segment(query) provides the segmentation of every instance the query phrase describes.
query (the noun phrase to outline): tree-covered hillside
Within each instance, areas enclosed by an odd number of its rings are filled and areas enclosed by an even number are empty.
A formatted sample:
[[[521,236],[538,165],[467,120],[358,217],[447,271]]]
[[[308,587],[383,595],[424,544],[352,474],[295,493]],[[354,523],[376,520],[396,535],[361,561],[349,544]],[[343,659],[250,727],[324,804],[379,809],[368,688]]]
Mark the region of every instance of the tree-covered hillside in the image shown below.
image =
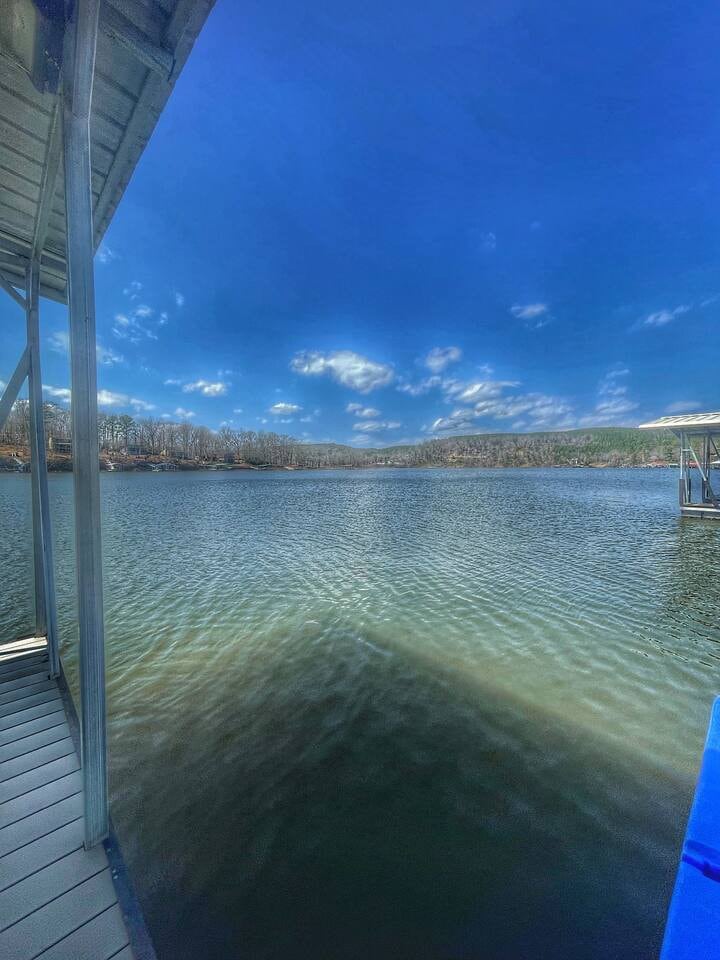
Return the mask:
[[[97,421],[102,462],[130,468],[164,460],[186,468],[221,463],[231,466],[314,468],[347,466],[364,467],[383,465],[408,466],[630,466],[677,459],[676,440],[668,431],[644,431],[634,428],[593,428],[537,433],[482,434],[429,439],[416,444],[378,448],[364,448],[332,443],[308,444],[288,435],[225,426],[216,431],[187,421],[176,423],[160,418],[136,418],[126,415],[102,414]],[[0,467],[15,469],[28,458],[29,411],[25,400],[18,400],[0,434]],[[70,469],[71,421],[67,408],[46,402],[44,410],[50,469]]]

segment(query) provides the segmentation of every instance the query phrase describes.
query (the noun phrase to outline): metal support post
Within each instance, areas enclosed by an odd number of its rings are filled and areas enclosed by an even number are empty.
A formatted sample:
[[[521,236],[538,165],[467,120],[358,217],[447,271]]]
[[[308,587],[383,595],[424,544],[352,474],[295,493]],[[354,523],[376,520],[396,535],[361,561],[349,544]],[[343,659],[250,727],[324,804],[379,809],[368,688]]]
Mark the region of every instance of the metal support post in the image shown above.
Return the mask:
[[[86,848],[92,847],[109,834],[108,807],[102,565],[101,550],[101,518],[97,416],[95,308],[93,265],[93,235],[89,123],[100,0],[76,0],[65,40],[63,74],[63,134],[70,330],[75,528],[80,658],[81,736]]]
[[[26,295],[27,347],[29,360],[28,369],[28,384],[31,458],[31,482],[35,587],[36,636],[47,636],[50,676],[57,677],[60,672],[55,595],[51,528],[45,440],[39,343],[39,265],[37,259],[33,258],[27,271]]]

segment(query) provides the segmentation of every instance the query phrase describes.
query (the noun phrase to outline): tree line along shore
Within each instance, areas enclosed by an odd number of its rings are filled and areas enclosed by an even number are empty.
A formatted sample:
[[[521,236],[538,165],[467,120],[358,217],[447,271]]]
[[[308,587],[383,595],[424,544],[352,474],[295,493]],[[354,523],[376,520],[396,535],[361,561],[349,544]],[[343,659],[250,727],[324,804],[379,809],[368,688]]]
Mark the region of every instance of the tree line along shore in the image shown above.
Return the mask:
[[[152,417],[136,418],[126,415],[102,414],[98,419],[100,465],[105,469],[128,470],[193,469],[313,469],[347,467],[416,466],[546,467],[557,466],[629,467],[670,465],[677,457],[675,438],[667,431],[647,431],[626,427],[604,427],[530,433],[500,433],[432,438],[418,443],[374,448],[333,443],[307,443],[285,434],[223,427],[216,431],[187,421],[177,423]],[[0,436],[0,470],[13,471],[27,469],[29,461],[29,413],[27,401],[17,401]],[[45,403],[45,416],[48,469],[55,471],[72,470],[72,443],[69,410],[53,403]]]

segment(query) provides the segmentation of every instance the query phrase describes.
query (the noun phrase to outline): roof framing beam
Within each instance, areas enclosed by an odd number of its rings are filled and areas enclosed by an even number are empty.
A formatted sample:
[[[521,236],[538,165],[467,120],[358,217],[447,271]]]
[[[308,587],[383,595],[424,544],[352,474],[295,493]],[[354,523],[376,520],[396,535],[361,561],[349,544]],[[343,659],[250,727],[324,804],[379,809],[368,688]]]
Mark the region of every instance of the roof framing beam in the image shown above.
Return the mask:
[[[5,290],[12,299],[25,311],[26,303],[25,299],[14,287],[10,280],[0,271],[0,287]]]
[[[59,102],[56,102],[53,113],[51,130],[46,153],[40,189],[40,200],[35,221],[31,257],[39,260],[42,255],[49,221],[52,210],[61,155],[62,137],[62,125],[60,117]]]
[[[106,2],[101,6],[100,30],[106,35],[127,49],[132,55],[149,69],[159,74],[167,80],[173,69],[175,60],[173,54],[166,48],[154,43],[132,23],[128,20],[116,9]]]

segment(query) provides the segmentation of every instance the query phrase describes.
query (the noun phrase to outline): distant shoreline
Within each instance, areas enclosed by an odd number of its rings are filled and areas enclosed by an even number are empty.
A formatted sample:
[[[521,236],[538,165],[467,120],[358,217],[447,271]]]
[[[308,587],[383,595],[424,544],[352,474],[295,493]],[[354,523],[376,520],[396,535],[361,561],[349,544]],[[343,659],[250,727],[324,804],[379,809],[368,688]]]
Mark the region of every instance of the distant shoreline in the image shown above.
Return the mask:
[[[338,464],[319,466],[300,466],[225,464],[220,463],[194,464],[183,463],[179,465],[164,462],[160,465],[139,463],[135,464],[113,464],[112,468],[101,462],[100,468],[103,473],[131,473],[242,472],[279,473],[337,471],[345,470],[360,471],[390,469],[406,470],[411,469],[453,470],[462,469],[512,470],[533,469],[622,469],[633,470],[642,469],[667,470],[678,469],[679,464],[665,463],[579,463],[499,464],[471,462],[416,464],[388,463],[350,464]],[[67,462],[58,463],[48,462],[48,473],[73,473],[72,465]],[[25,463],[25,469],[0,465],[0,475],[29,474],[29,463]]]
[[[585,467],[599,469],[607,467],[667,467],[673,465],[678,458],[677,439],[668,431],[652,431],[633,428],[592,428],[532,433],[478,434],[453,436],[383,447],[358,446],[331,442],[302,443],[291,437],[262,432],[218,431],[198,427],[192,435],[156,432],[170,427],[166,424],[138,421],[139,435],[128,440],[116,432],[108,436],[107,421],[100,436],[99,460],[102,470],[133,471],[198,470],[291,470],[405,468],[409,467],[470,468]],[[0,470],[13,471],[26,468],[30,456],[23,421],[0,442]],[[68,436],[48,435],[47,461],[50,472],[72,471],[72,442]]]

